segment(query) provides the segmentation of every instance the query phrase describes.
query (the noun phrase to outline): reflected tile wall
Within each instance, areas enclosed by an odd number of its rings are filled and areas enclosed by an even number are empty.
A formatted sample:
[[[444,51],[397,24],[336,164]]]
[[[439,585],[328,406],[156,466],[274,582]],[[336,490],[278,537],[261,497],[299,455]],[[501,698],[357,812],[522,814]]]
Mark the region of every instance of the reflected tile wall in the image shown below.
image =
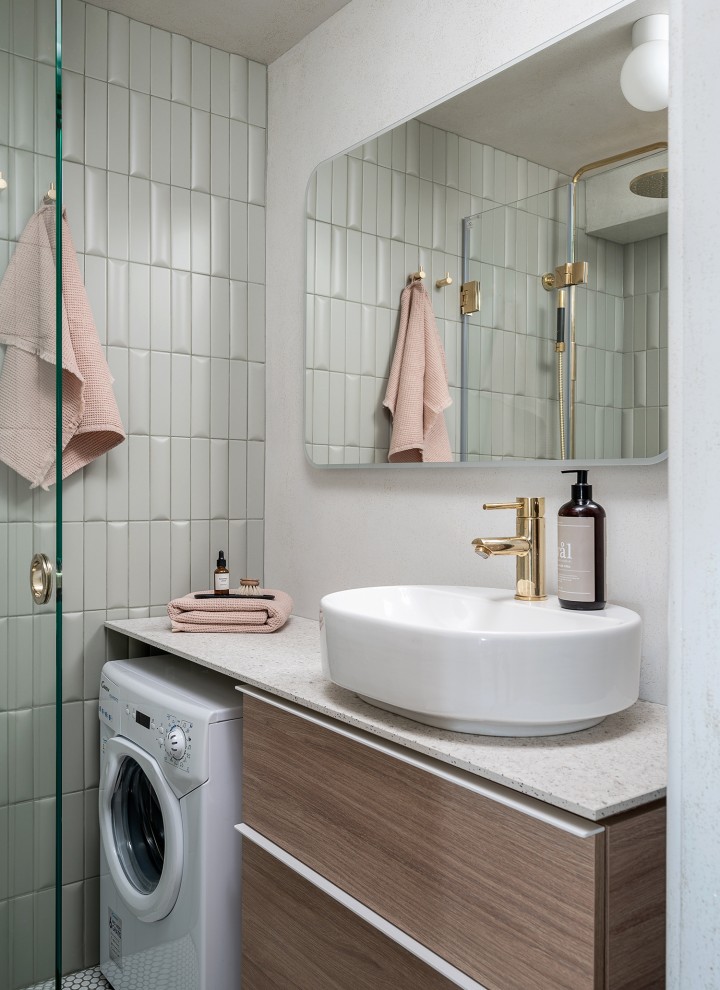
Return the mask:
[[[622,401],[622,456],[652,457],[667,449],[668,370],[667,297],[668,291],[667,234],[624,246],[623,260],[625,292],[624,298],[623,351],[624,371]]]
[[[396,336],[399,299],[409,273],[423,267],[447,361],[452,405],[445,414],[453,451],[460,456],[460,318],[458,294],[462,271],[462,219],[486,208],[498,214],[477,227],[477,249],[472,255],[470,278],[480,278],[486,309],[471,327],[470,459],[477,460],[523,451],[519,456],[542,456],[548,445],[544,424],[552,412],[550,397],[533,382],[516,386],[512,361],[505,355],[510,402],[493,402],[492,395],[503,395],[503,380],[489,380],[494,344],[498,355],[515,349],[517,305],[527,305],[529,275],[552,268],[562,200],[550,192],[562,179],[555,171],[413,120],[335,160],[320,166],[311,180],[308,195],[308,343],[306,385],[306,443],[308,455],[316,464],[386,462],[391,432],[390,418],[382,406]],[[534,198],[525,204],[520,224],[509,204],[531,194]],[[437,288],[434,282],[449,271],[454,279],[451,287]],[[499,417],[506,416],[511,409],[514,429],[503,431]],[[515,276],[505,268],[516,269],[523,282],[516,299]],[[524,307],[522,335],[528,332]]]
[[[77,969],[97,961],[97,684],[106,653],[105,618],[163,615],[168,598],[208,586],[218,547],[226,550],[233,579],[263,576],[265,316],[264,312],[266,67],[75,0],[64,0],[64,199],[101,342],[105,347],[129,441],[65,482],[64,704],[66,968]],[[28,492],[28,485],[0,464],[0,929],[32,932],[50,922],[52,858],[41,851],[52,848],[54,715],[53,614],[32,621],[25,576],[32,549],[53,545],[53,494]],[[13,188],[12,210],[0,199],[0,278],[26,222],[53,178],[53,71],[53,0],[0,1],[0,80],[8,97],[0,111],[0,168]],[[12,954],[0,952],[0,985],[14,990],[46,976],[48,959],[33,958],[31,939]],[[9,873],[4,862],[8,829],[15,838],[15,863]]]
[[[312,462],[324,464],[386,462],[391,430],[390,417],[382,405],[395,342],[400,295],[409,274],[422,264],[447,359],[449,384],[454,403],[445,414],[454,455],[459,451],[460,318],[457,289],[462,270],[462,220],[468,216],[469,277],[481,283],[481,310],[469,319],[468,460],[560,457],[556,391],[555,299],[541,287],[540,275],[566,260],[566,177],[551,169],[412,120],[316,170],[308,189],[307,256],[306,450]],[[578,232],[578,257],[590,262],[590,283],[576,290],[578,376],[576,451],[582,457],[652,456],[667,447],[667,341],[662,339],[667,306],[667,238],[656,238],[626,246],[591,236]],[[454,276],[453,287],[437,289],[434,282],[448,271]]]

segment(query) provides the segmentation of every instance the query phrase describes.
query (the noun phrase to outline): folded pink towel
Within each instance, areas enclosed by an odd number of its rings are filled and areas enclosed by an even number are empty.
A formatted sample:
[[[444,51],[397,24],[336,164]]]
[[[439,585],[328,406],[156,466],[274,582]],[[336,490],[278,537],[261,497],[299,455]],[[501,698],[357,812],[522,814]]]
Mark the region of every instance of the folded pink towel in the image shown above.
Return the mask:
[[[167,608],[174,632],[205,632],[270,633],[278,630],[287,622],[293,607],[293,601],[285,592],[269,589],[262,589],[262,594],[274,594],[274,600],[258,598],[231,599],[220,596],[204,599],[197,599],[191,594],[171,601]]]
[[[437,329],[430,299],[422,283],[416,280],[407,286],[402,292],[398,335],[384,403],[393,416],[393,426],[388,461],[393,462],[444,462],[453,460],[443,410],[453,403],[449,394],[444,349]]]
[[[32,483],[46,489],[56,480],[55,423],[56,328],[55,277],[55,204],[42,206],[30,219],[13,254],[0,287],[0,343],[7,345],[0,381],[0,459]],[[66,477],[122,442],[126,436],[112,389],[112,380],[97,334],[66,217],[63,210],[62,239],[62,477]]]

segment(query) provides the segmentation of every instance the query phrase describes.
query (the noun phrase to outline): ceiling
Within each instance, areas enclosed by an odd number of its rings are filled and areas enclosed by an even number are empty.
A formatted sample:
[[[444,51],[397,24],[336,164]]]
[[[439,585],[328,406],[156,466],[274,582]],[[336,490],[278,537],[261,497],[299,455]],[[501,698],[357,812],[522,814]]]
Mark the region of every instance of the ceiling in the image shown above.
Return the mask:
[[[91,0],[94,4],[128,16],[140,21],[246,57],[259,62],[269,64],[347,4],[349,0],[230,0],[203,0],[202,4],[194,0]]]
[[[667,139],[667,111],[648,113],[636,110],[624,100],[619,83],[621,67],[631,48],[631,27],[640,16],[668,11],[665,3],[654,0],[640,0],[564,39],[421,115],[419,120],[571,175],[582,165],[621,151]]]

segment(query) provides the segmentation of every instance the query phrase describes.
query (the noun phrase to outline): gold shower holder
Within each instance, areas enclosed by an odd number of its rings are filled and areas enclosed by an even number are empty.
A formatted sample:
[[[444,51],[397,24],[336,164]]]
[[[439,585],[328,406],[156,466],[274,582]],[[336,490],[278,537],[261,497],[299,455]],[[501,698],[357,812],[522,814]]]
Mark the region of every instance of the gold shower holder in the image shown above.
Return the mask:
[[[555,268],[554,272],[545,273],[541,277],[542,286],[548,291],[575,285],[584,284],[588,283],[588,276],[589,266],[588,262],[580,261],[579,262],[565,263]]]

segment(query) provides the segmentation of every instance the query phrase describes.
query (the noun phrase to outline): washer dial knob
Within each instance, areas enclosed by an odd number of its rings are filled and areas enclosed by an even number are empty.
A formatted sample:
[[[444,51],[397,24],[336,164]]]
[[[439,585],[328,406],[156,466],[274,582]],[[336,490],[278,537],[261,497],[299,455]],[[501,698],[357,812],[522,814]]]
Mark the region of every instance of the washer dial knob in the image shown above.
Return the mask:
[[[182,760],[186,751],[186,736],[184,730],[175,724],[168,731],[165,738],[165,747],[166,751],[171,758],[178,762]]]

